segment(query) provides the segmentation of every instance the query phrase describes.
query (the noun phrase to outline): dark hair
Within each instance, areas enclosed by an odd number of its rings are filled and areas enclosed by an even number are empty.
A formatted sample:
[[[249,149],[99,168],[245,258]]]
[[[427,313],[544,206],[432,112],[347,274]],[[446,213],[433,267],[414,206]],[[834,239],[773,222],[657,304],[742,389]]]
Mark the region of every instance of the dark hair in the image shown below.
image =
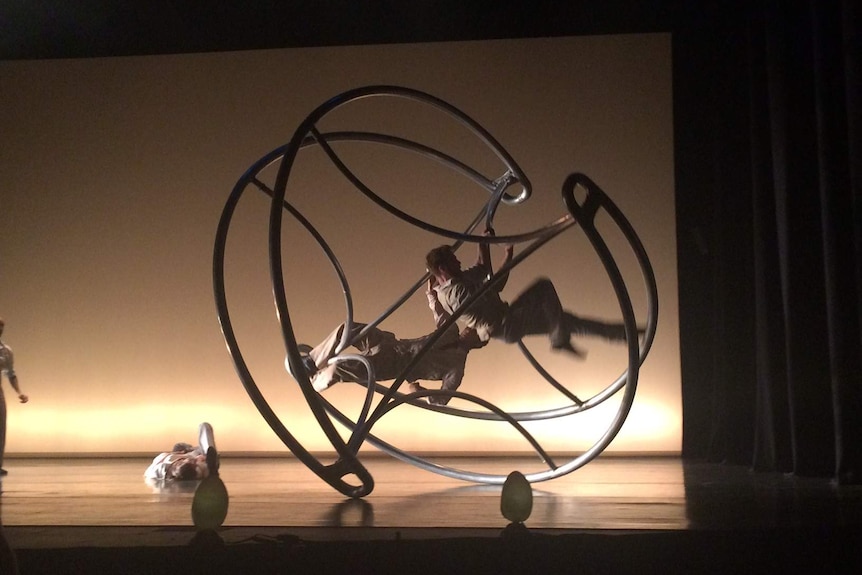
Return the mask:
[[[197,467],[194,461],[188,459],[179,464],[175,470],[175,480],[192,480],[197,479]]]
[[[429,251],[426,257],[426,266],[428,271],[432,272],[440,268],[441,264],[449,259],[453,253],[450,245],[442,245]]]

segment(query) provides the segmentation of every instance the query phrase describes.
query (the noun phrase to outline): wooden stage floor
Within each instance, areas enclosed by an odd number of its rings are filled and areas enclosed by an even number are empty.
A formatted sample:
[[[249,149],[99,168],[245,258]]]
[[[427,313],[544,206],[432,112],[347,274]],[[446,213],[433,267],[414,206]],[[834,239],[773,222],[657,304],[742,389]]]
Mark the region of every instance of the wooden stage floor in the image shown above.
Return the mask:
[[[529,533],[561,542],[570,550],[587,541],[615,541],[618,551],[623,542],[652,537],[652,541],[678,541],[677,553],[708,536],[713,546],[721,542],[738,551],[760,536],[768,547],[796,546],[786,558],[800,556],[809,544],[811,553],[829,553],[837,573],[855,562],[856,548],[841,543],[862,534],[862,486],[838,487],[827,480],[797,478],[780,474],[756,474],[743,467],[685,462],[673,457],[634,457],[602,456],[579,470],[556,480],[534,484],[534,506],[526,525]],[[229,512],[217,537],[219,545],[232,546],[264,541],[313,543],[419,541],[468,541],[505,539],[506,520],[500,514],[500,487],[467,483],[443,477],[383,456],[363,459],[375,479],[374,491],[362,500],[347,500],[293,458],[247,458],[222,456],[221,474],[230,495]],[[45,556],[78,549],[178,549],[199,544],[200,538],[193,527],[190,512],[195,483],[164,488],[146,483],[141,474],[151,458],[87,459],[7,459],[0,503],[3,535],[20,560],[22,572],[40,572]],[[467,469],[505,475],[512,470],[537,470],[535,460],[512,458],[467,458],[445,462]],[[755,562],[764,560],[752,547]],[[742,565],[745,560],[722,558]],[[622,563],[614,572],[627,571]],[[706,557],[713,547],[703,547]]]

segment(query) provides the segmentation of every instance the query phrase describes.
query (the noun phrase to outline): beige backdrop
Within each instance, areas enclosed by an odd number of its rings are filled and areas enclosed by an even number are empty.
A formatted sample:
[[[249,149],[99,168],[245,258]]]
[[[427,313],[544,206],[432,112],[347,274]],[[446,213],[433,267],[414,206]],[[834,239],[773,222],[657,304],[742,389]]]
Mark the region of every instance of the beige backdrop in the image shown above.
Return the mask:
[[[534,196],[522,206],[502,208],[496,222],[499,235],[534,230],[565,214],[559,188],[569,172],[584,171],[617,202],[641,236],[657,272],[661,309],[655,346],[643,368],[635,407],[611,450],[678,452],[681,439],[670,36],[660,34],[286,50],[78,60],[0,62],[0,129],[5,141],[0,158],[0,315],[8,321],[4,341],[15,350],[20,383],[32,402],[20,406],[9,393],[8,453],[155,453],[180,440],[193,441],[197,422],[211,421],[222,452],[285,452],[242,388],[222,339],[212,295],[212,252],[216,226],[227,196],[241,174],[260,156],[288,141],[303,118],[325,100],[345,90],[368,84],[395,84],[427,91],[452,103],[484,125],[516,159],[534,183]],[[288,195],[331,242],[350,280],[358,320],[374,318],[424,272],[423,254],[443,241],[384,214],[344,182],[318,150],[299,154]],[[284,351],[274,313],[267,261],[268,199],[249,193],[240,204],[228,242],[227,265],[230,311],[253,374],[282,421],[313,450],[329,450],[292,379],[283,370]],[[484,203],[484,193],[436,166],[397,151],[358,145],[337,148],[365,182],[410,214],[455,229],[463,229]],[[579,230],[571,230],[535,255],[513,274],[504,294],[511,298],[537,275],[549,275],[558,286],[565,305],[578,313],[618,320],[621,316],[605,273]],[[325,119],[325,130],[366,129],[411,135],[498,176],[499,164],[462,129],[429,110],[402,102],[362,102]],[[286,220],[284,247],[290,309],[298,340],[313,344],[345,316],[343,301],[333,274],[318,250]],[[386,417],[375,430],[382,438],[410,451],[521,451],[528,448],[506,425],[455,420],[404,406]],[[496,342],[470,356],[463,389],[514,412],[566,404],[530,367],[515,347]],[[554,374],[584,399],[607,385],[625,368],[625,347],[586,339],[577,342],[590,353],[580,362],[548,353],[544,338],[527,341]],[[591,413],[529,426],[549,451],[575,451],[590,446],[607,428],[617,406],[613,399]],[[434,328],[421,293],[382,326],[404,337],[420,336]],[[341,384],[326,396],[352,414],[363,398],[357,386]],[[641,319],[645,309],[642,284],[624,253],[622,262]]]

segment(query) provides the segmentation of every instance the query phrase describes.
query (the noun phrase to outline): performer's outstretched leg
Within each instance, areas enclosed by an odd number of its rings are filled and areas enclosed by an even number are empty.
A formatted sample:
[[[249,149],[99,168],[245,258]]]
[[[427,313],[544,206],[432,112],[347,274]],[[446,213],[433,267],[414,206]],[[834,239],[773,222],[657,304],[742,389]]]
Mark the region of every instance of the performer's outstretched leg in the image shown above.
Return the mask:
[[[333,365],[328,365],[329,360],[335,355],[344,333],[345,323],[341,323],[322,341],[308,352],[307,356],[303,357],[303,365],[308,376],[312,378],[313,387],[317,391],[322,391],[337,381],[336,373],[337,367]],[[354,324],[350,337],[354,337],[366,324]],[[290,370],[287,360],[284,365]]]
[[[199,424],[198,444],[201,450],[202,454],[206,454],[210,446],[211,447],[215,447],[214,434],[212,427],[208,422],[203,422]]]
[[[609,323],[587,318],[580,317],[565,310],[564,315],[564,319],[570,333],[579,336],[593,336],[600,337],[613,342],[622,341],[626,341],[625,325],[622,323]],[[643,328],[639,328],[638,332],[643,333]]]
[[[345,325],[342,323],[309,352],[306,368],[312,379],[312,385],[317,392],[323,391],[335,383],[343,381],[356,382],[366,382],[368,378],[368,369],[363,362],[351,359],[329,363],[330,358],[334,357],[343,335]],[[352,346],[373,363],[375,379],[393,379],[397,373],[393,371],[397,365],[395,350],[396,339],[393,333],[375,328],[370,328],[359,338],[354,340],[367,325],[363,323],[353,323],[349,338]]]
[[[568,323],[564,318],[564,312],[558,295],[552,282],[546,278],[540,278],[520,294],[511,304],[503,322],[502,337],[507,343],[515,343],[527,335],[548,334],[553,348],[566,350],[577,355],[584,355],[570,343],[571,335]]]
[[[338,345],[341,340],[345,326],[342,322],[322,341],[310,351],[308,355],[312,361],[316,370],[325,367],[329,359],[334,356]]]

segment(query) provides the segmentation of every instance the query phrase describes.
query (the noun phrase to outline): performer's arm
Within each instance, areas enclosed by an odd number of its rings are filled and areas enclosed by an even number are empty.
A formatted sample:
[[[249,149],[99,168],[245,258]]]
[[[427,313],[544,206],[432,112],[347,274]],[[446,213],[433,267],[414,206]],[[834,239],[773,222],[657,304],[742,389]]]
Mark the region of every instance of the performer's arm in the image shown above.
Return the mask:
[[[450,316],[449,312],[443,307],[442,303],[438,299],[436,290],[434,289],[437,284],[437,279],[432,273],[429,277],[426,293],[430,310],[431,309],[435,322],[435,326],[439,328]]]
[[[482,242],[480,245],[480,259],[486,268],[489,278],[493,273],[493,269],[490,263],[490,248],[488,242]],[[514,248],[512,244],[508,244],[504,246],[504,256],[500,263],[500,268],[506,265],[512,260]],[[498,292],[502,291],[508,280],[508,272],[494,285],[493,289]],[[484,234],[486,236],[495,236],[495,230],[489,227]]]
[[[13,372],[9,377],[10,382],[13,388],[17,392],[20,403],[27,403],[29,399],[26,394],[21,393],[18,383],[17,377]]]
[[[478,244],[477,265],[486,269],[489,276],[493,273],[493,269],[491,263],[490,250],[490,246],[488,242],[482,241]],[[484,233],[484,236],[493,236],[495,231],[491,228],[487,228]]]
[[[9,381],[18,396],[20,402],[25,404],[29,400],[28,396],[22,393],[19,386],[18,379],[13,366],[14,360],[10,349],[6,348],[7,353],[7,366],[6,370]]]
[[[507,265],[512,260],[513,256],[513,252],[514,248],[512,244],[508,244],[504,246],[504,256],[500,264],[499,269]],[[504,288],[507,282],[509,277],[508,270],[499,281],[495,284],[494,288],[497,292],[501,292]]]

